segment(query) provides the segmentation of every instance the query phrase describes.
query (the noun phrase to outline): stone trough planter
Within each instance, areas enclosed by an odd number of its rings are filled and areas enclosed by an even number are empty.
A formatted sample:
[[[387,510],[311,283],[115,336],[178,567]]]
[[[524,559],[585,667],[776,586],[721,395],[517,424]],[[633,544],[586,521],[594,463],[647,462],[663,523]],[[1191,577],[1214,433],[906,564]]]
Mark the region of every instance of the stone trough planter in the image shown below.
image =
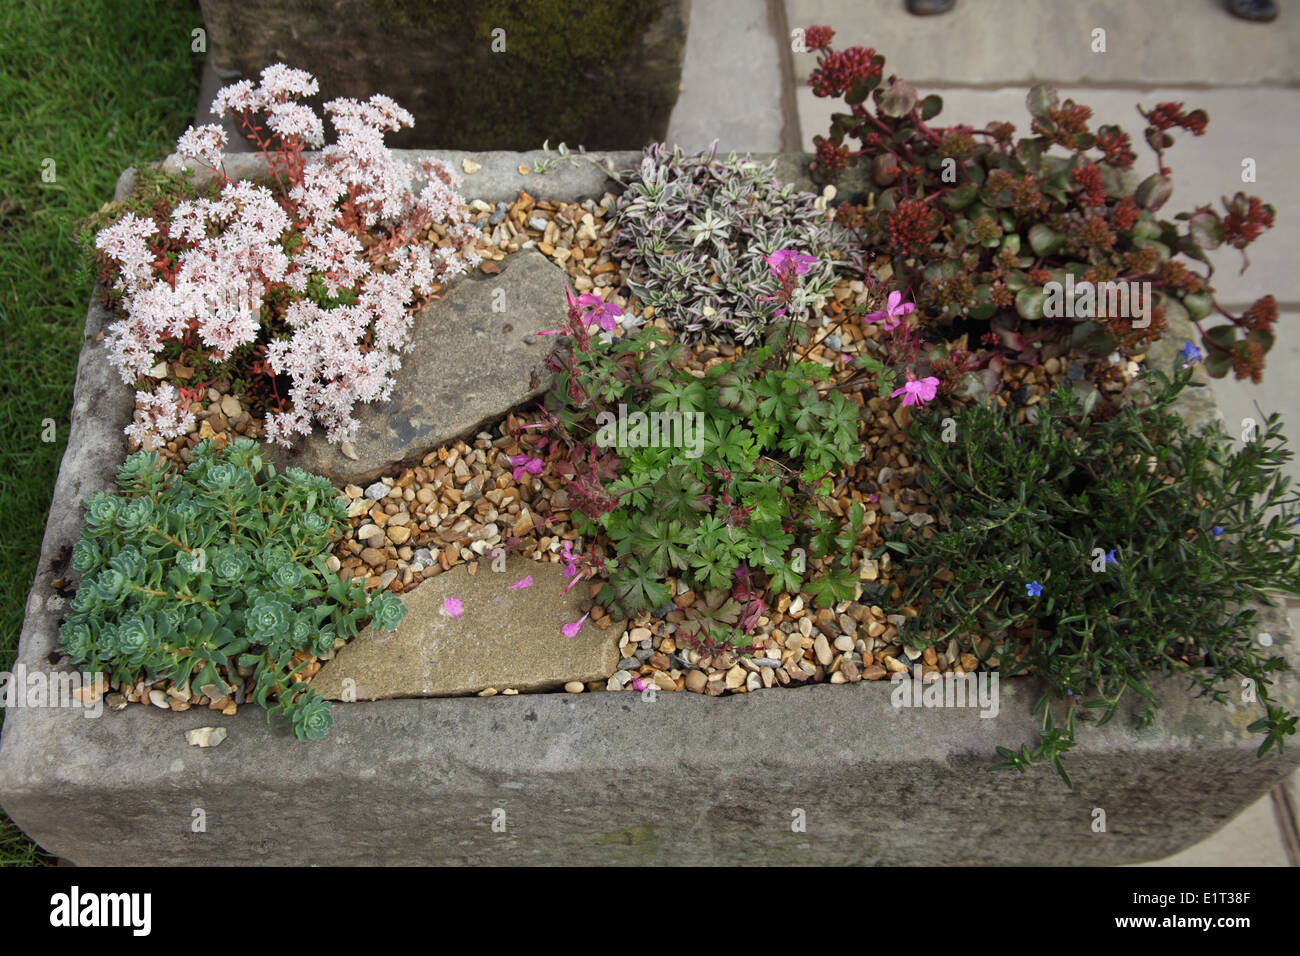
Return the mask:
[[[255,707],[225,719],[204,709],[178,714],[138,705],[93,719],[76,707],[17,707],[7,712],[0,747],[0,805],[44,849],[78,864],[436,864],[473,863],[784,864],[1114,864],[1162,858],[1207,837],[1300,764],[1300,748],[1257,759],[1252,710],[1192,699],[1183,680],[1153,681],[1164,704],[1154,724],[1139,733],[1128,709],[1104,728],[1090,728],[1070,755],[1072,791],[1046,768],[1026,775],[987,772],[995,744],[1034,739],[1039,721],[1029,711],[1043,690],[1035,678],[1003,680],[996,717],[982,717],[980,708],[897,708],[888,682],[824,685],[715,699],[688,693],[608,693],[395,699],[335,704],[335,723],[326,739],[303,744]],[[92,306],[79,363],[71,428],[24,623],[18,661],[28,672],[49,671],[64,603],[50,585],[79,532],[82,499],[108,486],[125,450],[122,434],[133,401],[95,341],[107,316]],[[464,181],[465,198],[510,201],[522,187],[545,199],[597,197],[611,186],[590,163],[561,164],[545,176],[518,174],[536,154],[472,154],[483,170]],[[1298,669],[1300,656],[1281,609],[1265,609],[1260,623]],[[184,731],[215,723],[229,731],[221,747],[200,749],[187,745]],[[1192,422],[1217,414],[1207,389],[1184,401],[1183,414]],[[1272,696],[1294,710],[1300,687],[1294,671],[1279,676]],[[806,156],[781,156],[779,170],[806,189]],[[1166,366],[1185,335],[1177,327],[1148,355]],[[470,408],[436,426],[471,431],[477,424]],[[410,441],[405,425],[374,441]],[[437,420],[447,409],[431,402],[428,415]],[[471,154],[440,153],[454,165]],[[510,619],[494,626],[509,638]],[[637,154],[613,154],[618,166]]]

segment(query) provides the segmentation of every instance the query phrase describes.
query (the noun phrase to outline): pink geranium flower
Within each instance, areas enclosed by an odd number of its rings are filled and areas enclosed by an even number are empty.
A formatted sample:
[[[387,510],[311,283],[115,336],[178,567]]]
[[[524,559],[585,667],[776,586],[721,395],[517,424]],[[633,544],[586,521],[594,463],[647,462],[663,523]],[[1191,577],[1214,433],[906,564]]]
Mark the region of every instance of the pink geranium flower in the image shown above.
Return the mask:
[[[598,296],[590,293],[585,293],[572,300],[579,306],[590,308],[585,317],[589,323],[599,325],[601,329],[607,332],[612,332],[617,324],[617,318],[623,315],[621,309],[612,302],[606,302]]]
[[[894,291],[889,294],[885,310],[875,312],[865,316],[863,321],[874,322],[883,319],[885,330],[891,330],[899,325],[902,318],[911,313],[915,307],[914,303],[902,301],[902,294],[898,291]]]
[[[459,620],[462,614],[462,602],[457,598],[453,597],[445,598],[444,605],[444,612],[454,619]]]
[[[922,404],[934,398],[937,392],[937,388],[940,383],[938,377],[930,376],[917,381],[909,371],[908,379],[903,386],[891,392],[891,398],[904,394],[902,405],[906,406]]]
[[[563,550],[561,556],[565,566],[563,570],[564,576],[566,580],[574,577],[578,572],[577,566],[578,556],[574,554],[571,549],[571,542],[566,540],[563,546]]]
[[[562,627],[562,631],[567,638],[575,638],[588,618],[589,614],[584,614],[580,619],[574,622],[567,624]]]
[[[539,458],[527,455],[517,455],[510,458],[510,463],[514,466],[513,475],[515,481],[521,480],[525,474],[540,475],[544,467],[544,462]]]
[[[817,261],[816,257],[799,252],[793,249],[778,249],[768,256],[765,259],[773,276],[780,278],[792,269],[795,276],[805,274]]]

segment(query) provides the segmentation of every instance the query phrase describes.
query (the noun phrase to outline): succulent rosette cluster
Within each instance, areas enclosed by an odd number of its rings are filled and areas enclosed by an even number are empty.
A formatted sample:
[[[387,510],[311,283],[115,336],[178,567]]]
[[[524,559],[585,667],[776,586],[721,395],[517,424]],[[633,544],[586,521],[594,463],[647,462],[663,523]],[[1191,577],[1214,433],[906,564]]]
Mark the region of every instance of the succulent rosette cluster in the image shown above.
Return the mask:
[[[75,663],[106,672],[126,686],[168,678],[191,693],[219,698],[243,682],[238,667],[252,668],[255,701],[288,719],[299,737],[321,737],[330,721],[329,706],[294,676],[308,659],[331,652],[337,639],[352,638],[367,617],[375,628],[393,630],[405,611],[402,601],[384,591],[368,597],[359,582],[342,583],[324,564],[326,551],[346,523],[346,512],[329,481],[291,467],[280,474],[267,465],[255,443],[244,438],[219,451],[209,441],[196,444],[189,467],[181,475],[171,471],[155,451],[130,455],[118,471],[119,494],[100,492],[88,497],[82,536],[73,551],[72,566],[82,579],[60,631],[61,644]]]

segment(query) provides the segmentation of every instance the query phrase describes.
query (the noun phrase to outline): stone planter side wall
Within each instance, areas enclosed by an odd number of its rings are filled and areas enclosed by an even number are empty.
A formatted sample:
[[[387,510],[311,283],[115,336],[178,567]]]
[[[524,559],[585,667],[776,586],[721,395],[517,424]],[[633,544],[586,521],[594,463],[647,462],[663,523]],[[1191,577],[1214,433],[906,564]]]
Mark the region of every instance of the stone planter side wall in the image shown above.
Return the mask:
[[[1035,678],[1003,681],[1000,713],[990,720],[974,709],[895,709],[885,682],[780,690],[720,699],[661,693],[649,701],[634,693],[407,700],[338,705],[328,738],[303,745],[253,706],[228,719],[201,709],[175,715],[139,705],[92,720],[76,709],[14,709],[7,714],[0,743],[0,805],[46,850],[81,864],[649,863],[1114,864],[1164,857],[1205,838],[1300,764],[1300,746],[1257,760],[1257,738],[1244,729],[1259,712],[1192,699],[1183,680],[1154,681],[1164,705],[1154,725],[1138,731],[1128,709],[1104,728],[1084,728],[1069,761],[1076,789],[1068,790],[1045,768],[1024,776],[987,772],[995,746],[1034,741],[1038,720],[1029,713],[1042,688]],[[48,670],[63,606],[50,588],[58,556],[79,537],[82,498],[108,486],[125,449],[122,432],[132,399],[94,340],[105,318],[92,306],[78,372],[72,425],[25,620],[18,660],[30,670]],[[478,155],[497,198],[513,198],[520,154]],[[1282,608],[1273,608],[1260,620],[1295,669],[1300,661]],[[214,723],[230,730],[226,742],[206,751],[185,745],[184,731]],[[530,175],[529,191],[562,199],[603,191],[603,181],[565,181],[573,192],[547,191]],[[1147,354],[1167,368],[1190,328],[1176,328]],[[1281,675],[1272,693],[1286,707],[1300,707],[1300,684],[1294,671]],[[1208,388],[1189,398],[1182,411],[1194,421],[1216,414]],[[1106,813],[1106,832],[1092,829],[1098,808]],[[491,829],[497,810],[505,812],[505,833]],[[782,165],[794,169],[808,157],[791,156]],[[206,830],[193,832],[201,809]],[[799,810],[807,828],[794,830]]]

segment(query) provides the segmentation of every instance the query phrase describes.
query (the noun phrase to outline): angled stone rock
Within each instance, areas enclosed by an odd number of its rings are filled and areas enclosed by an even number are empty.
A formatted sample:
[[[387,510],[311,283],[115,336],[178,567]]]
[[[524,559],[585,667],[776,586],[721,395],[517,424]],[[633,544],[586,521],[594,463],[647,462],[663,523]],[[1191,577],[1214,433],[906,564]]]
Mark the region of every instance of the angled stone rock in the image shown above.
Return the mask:
[[[582,617],[580,587],[563,595],[565,581],[559,564],[511,557],[504,573],[494,573],[484,564],[474,576],[462,565],[425,582],[401,597],[408,610],[395,632],[377,632],[367,627],[315,676],[311,686],[331,701],[344,699],[344,679],[353,679],[356,700],[465,695],[486,689],[555,690],[568,681],[604,680],[614,673],[618,660],[617,643],[625,624],[614,624],[602,631],[587,622],[573,639],[562,634],[562,627]],[[444,613],[444,600],[458,598],[463,609],[459,620]],[[508,586],[530,574],[532,587],[511,590]]]
[[[273,454],[280,466],[293,465],[343,483],[366,484],[456,438],[473,434],[488,422],[542,395],[550,380],[543,363],[554,339],[535,334],[562,325],[565,318],[565,274],[539,253],[527,249],[504,259],[499,275],[471,275],[456,279],[440,298],[416,317],[412,331],[413,350],[403,355],[389,402],[358,404],[353,411],[361,425],[354,444],[358,459],[347,458],[340,445],[329,443],[319,426],[288,450],[276,448]]]

